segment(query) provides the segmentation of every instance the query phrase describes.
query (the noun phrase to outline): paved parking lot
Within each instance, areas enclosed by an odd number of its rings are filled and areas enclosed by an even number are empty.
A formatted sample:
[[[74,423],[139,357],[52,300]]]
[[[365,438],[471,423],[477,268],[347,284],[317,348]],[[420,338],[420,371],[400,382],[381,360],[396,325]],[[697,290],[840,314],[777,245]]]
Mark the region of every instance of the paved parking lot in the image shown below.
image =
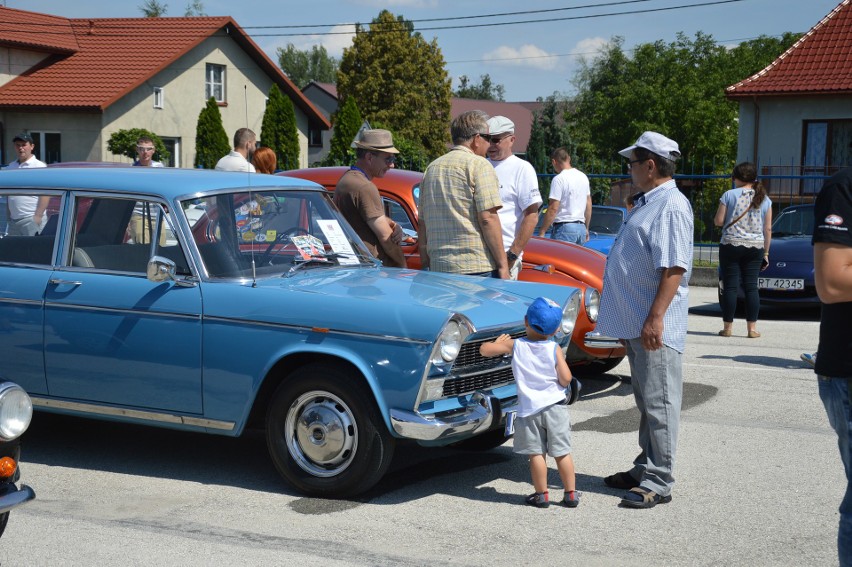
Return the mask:
[[[390,473],[377,489],[355,502],[301,498],[278,479],[259,434],[231,439],[37,414],[24,446],[24,476],[38,494],[36,502],[14,512],[0,544],[0,565],[19,565],[304,565],[668,565],[836,565],[837,508],[845,485],[835,437],[817,395],[815,377],[798,355],[817,346],[818,313],[765,311],[759,325],[763,338],[746,339],[744,322],[737,321],[732,339],[715,336],[721,325],[714,288],[692,288],[685,372],[685,400],[673,502],[648,511],[617,508],[620,492],[604,487],[602,477],[627,467],[635,455],[637,415],[629,385],[619,378],[628,373],[626,362],[601,379],[584,381],[584,398],[573,407],[575,455],[582,504],[574,511],[554,505],[544,511],[519,504],[531,490],[526,463],[511,453],[511,443],[482,454],[400,447]],[[550,481],[559,497],[559,478],[551,461]]]

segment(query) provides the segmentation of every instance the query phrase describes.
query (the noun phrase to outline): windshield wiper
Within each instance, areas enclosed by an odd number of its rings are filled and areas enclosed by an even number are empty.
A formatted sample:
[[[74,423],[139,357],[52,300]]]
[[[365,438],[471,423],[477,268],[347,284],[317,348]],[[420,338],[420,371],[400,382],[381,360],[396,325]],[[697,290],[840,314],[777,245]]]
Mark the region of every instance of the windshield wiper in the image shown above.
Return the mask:
[[[322,256],[313,256],[307,260],[299,259],[295,260],[294,264],[282,277],[289,277],[306,266],[312,266],[316,267],[323,266],[364,267],[366,265],[360,260],[367,260],[371,262],[370,267],[377,267],[380,263],[378,260],[360,253],[351,254],[349,253],[332,253]],[[342,258],[357,257],[359,260],[358,264],[343,264],[332,262],[331,260]]]

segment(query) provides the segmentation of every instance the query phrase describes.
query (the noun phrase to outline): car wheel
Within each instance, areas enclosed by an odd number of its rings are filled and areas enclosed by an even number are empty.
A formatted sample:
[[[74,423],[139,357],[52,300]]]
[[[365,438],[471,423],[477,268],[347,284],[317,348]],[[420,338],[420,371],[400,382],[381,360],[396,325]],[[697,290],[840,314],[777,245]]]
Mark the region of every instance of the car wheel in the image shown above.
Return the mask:
[[[487,451],[498,447],[504,444],[511,436],[506,437],[503,428],[495,429],[468,439],[451,444],[451,447],[462,450],[473,451]]]
[[[308,494],[324,497],[346,497],[358,494],[374,486],[386,471],[392,458],[395,442],[386,427],[371,395],[354,372],[326,364],[313,364],[297,370],[278,387],[269,405],[266,420],[267,443],[273,461],[280,474],[298,489]]]
[[[611,370],[620,364],[625,357],[617,357],[593,361],[587,364],[572,366],[570,366],[572,374],[579,377],[585,377],[603,374]]]

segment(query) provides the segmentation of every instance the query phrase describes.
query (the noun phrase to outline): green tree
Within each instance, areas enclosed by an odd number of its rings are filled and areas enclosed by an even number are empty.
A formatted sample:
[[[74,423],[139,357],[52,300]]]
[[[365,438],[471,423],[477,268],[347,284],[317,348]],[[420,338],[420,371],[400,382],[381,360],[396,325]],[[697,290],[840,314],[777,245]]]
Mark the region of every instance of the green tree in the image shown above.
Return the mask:
[[[351,145],[363,122],[359,109],[352,96],[347,96],[342,104],[332,116],[334,131],[330,143],[330,152],[323,162],[326,165],[338,165],[343,164],[348,165],[353,163],[355,153]]]
[[[144,17],[152,18],[153,17],[162,17],[166,15],[168,5],[164,3],[161,3],[157,0],[146,0],[142,5],[138,6],[139,10],[143,13]]]
[[[274,83],[270,88],[268,95],[268,101],[262,122],[260,141],[261,145],[271,148],[276,153],[279,169],[296,169],[299,165],[299,156],[300,152],[294,107],[291,100],[282,94],[278,86]]]
[[[214,168],[219,159],[230,152],[231,148],[228,136],[225,132],[217,102],[214,98],[210,97],[199,115],[196,131],[196,154],[194,162],[194,166],[209,169]]]
[[[779,40],[763,37],[744,43],[731,50],[716,43],[711,36],[698,32],[693,40],[681,33],[673,43],[658,42],[638,45],[630,58],[623,52],[623,38],[615,37],[602,54],[590,63],[584,63],[574,80],[578,91],[575,108],[568,119],[580,148],[601,159],[615,159],[615,152],[629,143],[645,130],[660,131],[678,142],[683,156],[681,171],[709,173],[729,170],[736,156],[738,105],[724,98],[725,88],[764,68],[796,40],[796,34],[786,34]]]
[[[277,50],[279,65],[286,75],[301,89],[312,81],[331,83],[336,81],[339,64],[336,58],[329,56],[324,46],[315,44],[310,50],[299,50],[292,43],[288,43],[285,49],[280,47]]]
[[[568,107],[568,102],[564,97],[555,93],[543,99],[539,98],[538,102],[543,102],[541,109],[535,112],[528,145],[526,157],[538,173],[550,172],[550,154],[556,147],[566,147],[573,157],[576,148],[564,118]],[[547,199],[549,193],[550,181],[549,177],[539,179],[543,199]]]
[[[185,9],[184,17],[201,17],[206,15],[203,3],[201,0],[193,0],[192,2],[188,2]]]
[[[504,85],[500,84],[493,84],[489,74],[480,75],[480,82],[477,84],[471,83],[469,78],[465,75],[459,76],[459,85],[454,94],[455,97],[474,99],[497,101],[503,102],[505,93]]]
[[[451,82],[445,69],[444,58],[435,38],[429,43],[415,31],[412,23],[384,9],[367,29],[357,26],[352,46],[344,50],[337,79],[338,96],[342,101],[348,96],[354,97],[363,116],[372,123],[383,123],[396,136],[404,137],[422,146],[431,159],[445,153],[449,137]]]
[[[138,139],[144,136],[151,138],[153,140],[155,148],[153,159],[157,161],[166,161],[170,158],[170,153],[166,148],[159,136],[154,133],[141,128],[119,130],[113,133],[107,142],[107,148],[112,154],[125,156],[135,160],[137,156],[136,148]]]

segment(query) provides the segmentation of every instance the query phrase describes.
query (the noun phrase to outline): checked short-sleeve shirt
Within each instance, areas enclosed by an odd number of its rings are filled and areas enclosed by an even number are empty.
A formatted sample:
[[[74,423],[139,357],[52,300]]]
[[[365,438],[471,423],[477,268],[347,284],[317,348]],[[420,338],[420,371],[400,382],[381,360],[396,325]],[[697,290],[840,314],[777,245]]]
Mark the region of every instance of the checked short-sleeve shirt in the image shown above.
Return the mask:
[[[644,194],[644,202],[633,207],[619,232],[608,256],[605,271],[600,310],[596,330],[605,336],[623,339],[640,338],[642,328],[658,290],[663,269],[677,267],[686,269],[675,295],[664,316],[663,343],[682,354],[685,346],[688,312],[688,283],[691,272],[693,252],[693,214],[689,200],[677,189],[675,181],[671,180]]]
[[[493,167],[485,158],[478,156],[465,146],[454,146],[451,151],[435,160],[428,166],[420,186],[419,216],[425,222],[430,269],[434,271],[467,274],[485,272],[496,269],[497,265],[488,248],[479,223],[479,216],[482,211],[501,207],[498,178]]]

